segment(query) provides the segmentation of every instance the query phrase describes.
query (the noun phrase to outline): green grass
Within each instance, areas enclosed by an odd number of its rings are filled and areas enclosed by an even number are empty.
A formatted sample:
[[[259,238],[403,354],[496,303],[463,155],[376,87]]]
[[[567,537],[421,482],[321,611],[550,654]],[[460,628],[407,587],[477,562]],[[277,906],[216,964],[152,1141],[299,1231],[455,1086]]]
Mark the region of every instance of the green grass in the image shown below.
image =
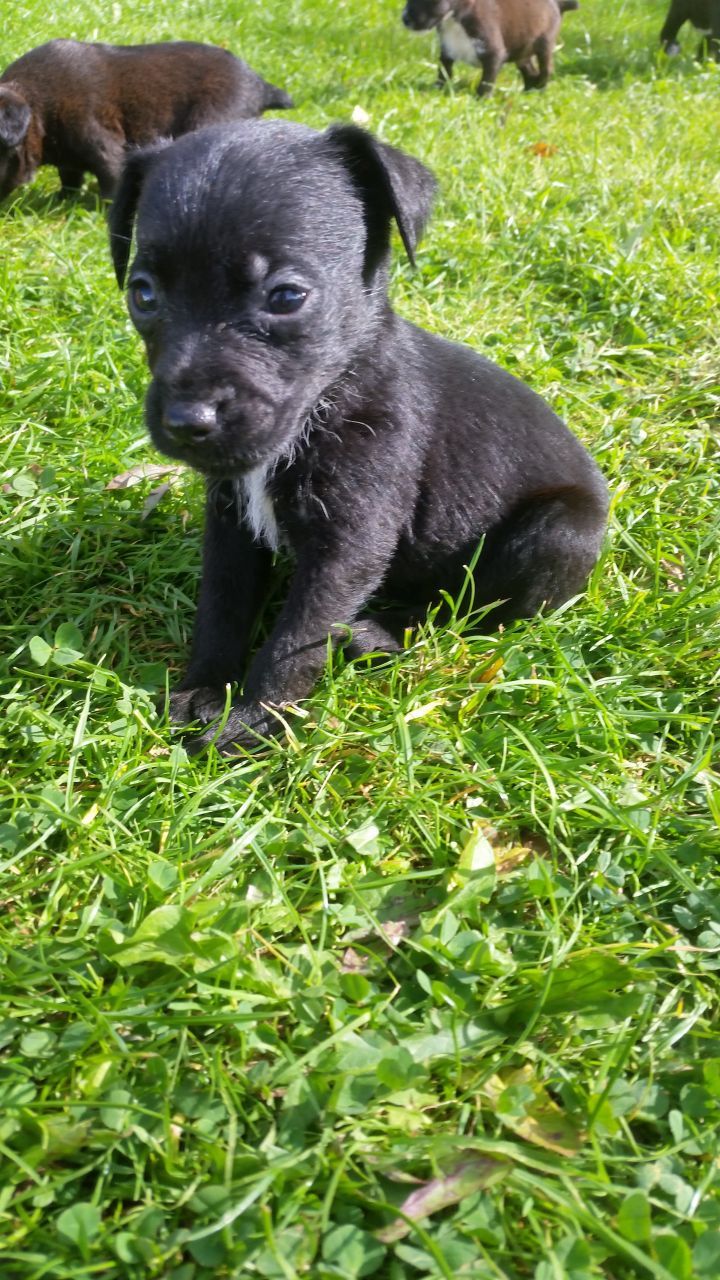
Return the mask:
[[[607,474],[615,500],[606,552],[585,596],[569,609],[489,637],[430,624],[402,658],[370,673],[337,660],[285,739],[260,758],[187,760],[156,704],[186,658],[200,561],[201,494],[197,479],[184,475],[143,519],[153,481],[106,492],[112,477],[156,457],[144,438],[141,401],[148,373],[114,284],[95,192],[60,208],[51,170],[2,209],[0,268],[2,696],[0,1124],[0,1275],[6,1280],[57,1278],[356,1277],[715,1280],[720,1270],[720,1206],[717,1195],[720,790],[712,756],[719,709],[718,475],[720,166],[718,69],[693,63],[694,36],[672,65],[657,53],[661,0],[588,0],[566,19],[557,75],[545,95],[521,95],[515,69],[505,69],[492,103],[474,101],[469,69],[450,94],[433,91],[435,45],[401,29],[398,2],[123,0],[123,4],[11,2],[0,34],[0,63],[54,34],[136,41],[184,35],[229,44],[297,97],[296,118],[321,126],[362,107],[381,136],[416,153],[437,170],[442,192],[414,273],[398,259],[392,293],[403,315],[482,350],[542,392],[588,444]]]

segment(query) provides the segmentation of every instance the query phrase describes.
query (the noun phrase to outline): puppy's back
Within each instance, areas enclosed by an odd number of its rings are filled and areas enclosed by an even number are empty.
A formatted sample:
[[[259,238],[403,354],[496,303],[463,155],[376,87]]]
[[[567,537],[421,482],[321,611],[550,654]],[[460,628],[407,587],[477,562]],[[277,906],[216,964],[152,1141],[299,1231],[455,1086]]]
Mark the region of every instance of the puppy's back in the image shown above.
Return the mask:
[[[561,13],[557,0],[478,0],[479,5],[492,11],[501,30],[504,43],[510,59],[527,56],[536,40],[545,36],[554,41],[560,26]]]
[[[33,108],[51,127],[68,117],[79,118],[95,115],[103,125],[122,130],[129,145],[140,145],[160,136],[176,136],[211,120],[250,117],[270,108],[287,108],[293,104],[287,93],[262,79],[243,61],[222,48],[194,42],[174,42],[121,46],[56,39],[30,50],[5,69],[0,82],[17,84]]]
[[[135,46],[92,46],[102,52],[115,89],[115,98],[125,106],[127,136],[144,127],[136,107],[147,102],[149,94],[166,115],[166,126],[163,131],[175,137],[194,126],[192,118],[198,105],[202,105],[204,121],[227,119],[232,113],[239,118],[255,116],[269,108],[288,108],[293,103],[284,91],[267,82],[243,61],[225,49],[194,42],[168,42]]]

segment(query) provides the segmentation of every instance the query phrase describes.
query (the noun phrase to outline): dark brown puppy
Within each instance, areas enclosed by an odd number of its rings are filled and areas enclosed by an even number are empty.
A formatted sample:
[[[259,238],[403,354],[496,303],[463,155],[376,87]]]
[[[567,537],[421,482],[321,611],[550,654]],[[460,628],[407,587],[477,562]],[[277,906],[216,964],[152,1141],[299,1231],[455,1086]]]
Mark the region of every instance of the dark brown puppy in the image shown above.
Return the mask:
[[[57,39],[31,50],[9,66],[0,78],[0,200],[19,186],[32,180],[40,164],[56,165],[64,194],[79,187],[86,172],[96,175],[103,198],[112,196],[128,147],[151,144],[160,138],[174,138],[208,124],[259,116],[267,108],[290,108],[293,102],[284,91],[263,80],[247,64],[221,48],[188,41],[132,46],[115,46]]]
[[[676,38],[680,29],[688,21],[704,34],[698,50],[698,57],[713,56],[717,60],[720,55],[720,0],[672,0],[660,37],[661,41],[666,53],[671,56],[677,54],[680,48]]]
[[[450,80],[455,61],[459,61],[482,67],[483,74],[477,90],[480,97],[491,93],[499,70],[506,61],[516,62],[521,72],[526,89],[539,89],[545,86],[553,71],[553,55],[563,12],[579,8],[578,0],[408,0],[401,19],[409,29],[417,31],[438,30],[440,45],[439,86]]]

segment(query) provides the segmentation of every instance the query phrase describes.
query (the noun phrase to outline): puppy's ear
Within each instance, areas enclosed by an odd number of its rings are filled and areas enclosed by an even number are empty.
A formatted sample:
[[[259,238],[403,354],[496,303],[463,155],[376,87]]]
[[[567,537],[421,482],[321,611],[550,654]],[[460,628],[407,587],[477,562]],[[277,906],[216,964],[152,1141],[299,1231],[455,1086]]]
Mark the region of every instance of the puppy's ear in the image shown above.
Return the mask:
[[[150,147],[139,149],[130,153],[122,170],[108,216],[111,255],[118,285],[123,287],[130,255],[135,214],[143,183],[153,162],[169,143],[161,142]]]
[[[428,168],[415,158],[398,149],[380,142],[365,130],[353,125],[338,125],[327,130],[327,137],[341,151],[345,162],[360,190],[368,212],[368,262],[378,258],[387,250],[389,223],[394,218],[410,261],[414,264],[414,252],[429,217],[437,184],[435,177]]]
[[[22,142],[26,135],[31,121],[32,113],[29,105],[21,94],[9,88],[0,87],[0,146],[9,149],[15,148]]]

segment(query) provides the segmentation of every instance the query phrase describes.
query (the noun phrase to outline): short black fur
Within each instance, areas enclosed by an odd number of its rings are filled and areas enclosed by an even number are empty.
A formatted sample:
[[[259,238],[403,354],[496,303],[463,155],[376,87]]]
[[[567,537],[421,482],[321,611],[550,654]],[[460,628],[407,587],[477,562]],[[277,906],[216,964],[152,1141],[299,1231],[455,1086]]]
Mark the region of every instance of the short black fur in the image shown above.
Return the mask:
[[[677,54],[680,48],[677,37],[682,26],[688,21],[704,34],[698,49],[698,58],[710,56],[717,60],[720,56],[720,0],[672,0],[660,36],[661,42],[666,53],[671,56]]]
[[[328,637],[348,638],[354,654],[397,647],[394,638],[367,609],[379,589],[404,603],[405,620],[416,619],[443,589],[455,594],[481,541],[474,579],[475,604],[495,605],[488,626],[558,605],[582,590],[599,553],[607,514],[606,486],[592,459],[559,418],[528,387],[471,350],[417,329],[392,312],[387,295],[390,222],[394,218],[412,255],[430,211],[435,179],[421,163],[353,127],[337,126],[321,134],[299,125],[276,121],[207,129],[129,161],[111,212],[111,243],[118,280],[125,279],[135,216],[138,249],[129,274],[129,307],[146,344],[152,376],[145,407],[149,430],[158,448],[203,472],[208,488],[203,577],[189,669],[172,705],[176,720],[211,723],[222,711],[228,681],[244,685],[218,738],[210,727],[196,740],[227,751],[279,730],[276,710],[309,694],[325,663]],[[275,545],[293,552],[296,567],[283,608],[268,639],[248,664],[251,632],[271,571]]]

